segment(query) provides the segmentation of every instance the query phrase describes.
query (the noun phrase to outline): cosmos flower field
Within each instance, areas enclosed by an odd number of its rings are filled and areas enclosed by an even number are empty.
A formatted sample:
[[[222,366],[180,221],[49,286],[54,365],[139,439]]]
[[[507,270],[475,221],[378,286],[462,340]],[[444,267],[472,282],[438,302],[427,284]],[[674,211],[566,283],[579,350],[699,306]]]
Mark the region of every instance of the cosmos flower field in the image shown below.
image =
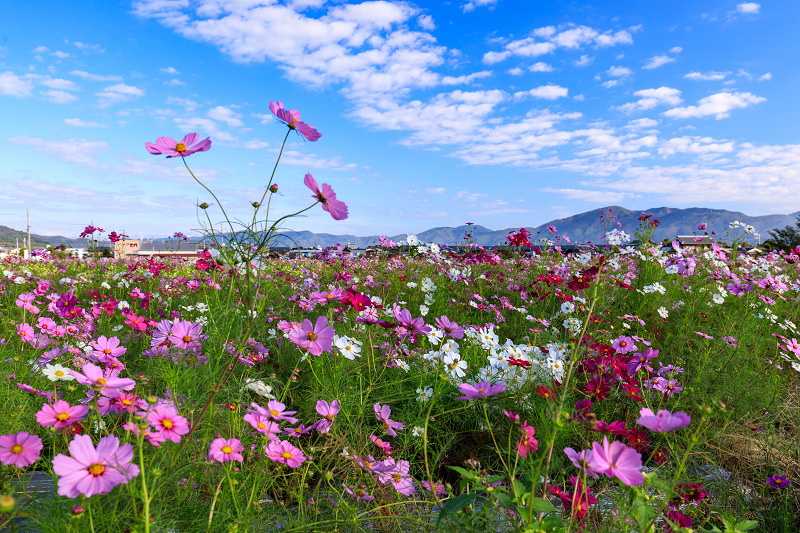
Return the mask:
[[[647,243],[628,247],[615,229],[606,248],[569,253],[555,247],[523,248],[525,232],[511,235],[506,249],[485,250],[466,241],[465,253],[413,239],[399,245],[383,239],[379,255],[353,257],[337,246],[307,258],[270,257],[257,245],[230,251],[231,243],[220,242],[197,259],[6,259],[0,280],[0,397],[1,527],[24,527],[44,531],[669,531],[797,531],[799,506],[800,335],[797,330],[800,256],[795,252],[752,257],[718,247],[702,252]],[[147,146],[150,153],[184,158],[211,145],[189,135],[180,144],[167,137]],[[346,205],[308,173],[304,183],[335,221],[348,217]],[[275,116],[312,142],[319,133],[277,104]],[[32,493],[29,480],[33,472],[52,478],[53,491]],[[647,237],[647,217],[638,232]],[[264,197],[279,189],[270,182]]]

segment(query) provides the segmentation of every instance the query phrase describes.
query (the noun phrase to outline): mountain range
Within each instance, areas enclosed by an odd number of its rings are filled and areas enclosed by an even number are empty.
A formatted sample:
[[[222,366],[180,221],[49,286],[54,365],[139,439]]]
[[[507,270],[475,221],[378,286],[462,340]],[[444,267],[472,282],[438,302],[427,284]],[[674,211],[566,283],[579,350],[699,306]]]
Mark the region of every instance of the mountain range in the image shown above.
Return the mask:
[[[725,240],[729,223],[735,221],[753,226],[760,237],[761,242],[768,238],[769,231],[795,225],[800,211],[788,214],[750,216],[743,213],[720,209],[659,207],[647,210],[647,214],[660,221],[653,233],[653,239],[657,241],[682,235],[704,234],[696,229],[699,223],[706,223],[709,234],[713,231],[718,240]],[[569,238],[573,243],[602,242],[606,229],[601,219],[601,214],[605,213],[607,230],[618,227],[633,238],[640,222],[641,211],[632,211],[619,206],[610,206],[551,221],[536,227],[525,227],[531,234],[531,241],[551,235],[546,226],[555,226],[558,235]],[[479,225],[464,225],[456,227],[437,227],[416,234],[420,241],[441,244],[464,244],[466,232],[471,232],[473,242],[483,246],[503,244],[510,231],[519,231],[520,227],[492,230]],[[342,234],[316,233],[308,231],[295,231],[285,233],[297,246],[330,246],[337,243],[354,245],[361,248],[378,243],[379,235],[361,236]],[[50,245],[86,246],[86,239],[31,234],[33,248],[39,248]],[[24,232],[0,225],[0,246],[14,246],[18,238],[21,244],[27,236]],[[404,242],[409,234],[399,234],[386,237],[396,242]],[[609,221],[608,214],[617,217],[616,221]],[[754,245],[752,235],[748,241]],[[155,240],[165,241],[166,237]]]

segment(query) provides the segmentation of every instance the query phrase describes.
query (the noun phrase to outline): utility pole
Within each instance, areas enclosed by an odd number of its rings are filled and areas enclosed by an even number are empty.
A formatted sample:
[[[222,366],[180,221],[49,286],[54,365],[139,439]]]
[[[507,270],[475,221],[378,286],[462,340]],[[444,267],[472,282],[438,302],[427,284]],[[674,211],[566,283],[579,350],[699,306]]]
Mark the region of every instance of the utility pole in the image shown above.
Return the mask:
[[[32,257],[31,240],[30,227],[30,223],[29,210],[27,209],[26,208],[27,224],[28,244],[26,252],[28,252],[26,254],[28,258]]]

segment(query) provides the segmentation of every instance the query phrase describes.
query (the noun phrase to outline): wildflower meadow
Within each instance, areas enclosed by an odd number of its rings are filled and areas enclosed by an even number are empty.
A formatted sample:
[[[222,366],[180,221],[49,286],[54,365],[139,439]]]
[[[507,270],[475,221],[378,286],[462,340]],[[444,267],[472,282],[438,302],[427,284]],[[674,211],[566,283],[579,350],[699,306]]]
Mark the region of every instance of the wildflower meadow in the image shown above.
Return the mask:
[[[457,250],[409,237],[403,244],[383,238],[374,256],[353,256],[340,246],[292,259],[274,253],[274,247],[290,245],[282,231],[287,221],[310,208],[328,211],[332,226],[349,216],[347,202],[311,173],[296,177],[309,189],[309,207],[276,220],[269,211],[282,197],[273,173],[261,196],[253,201],[251,220],[231,220],[212,190],[195,177],[205,249],[199,259],[166,258],[5,260],[0,279],[0,398],[4,415],[0,419],[0,522],[2,529],[49,532],[356,531],[688,532],[800,532],[800,334],[797,330],[800,251],[773,252],[758,258],[740,253],[736,242],[748,228],[732,224],[727,247],[693,250],[651,242],[655,220],[643,214],[640,228],[619,228],[609,214],[605,246],[565,250],[555,228],[536,243],[525,229],[509,234],[507,247],[488,250],[472,244],[468,234]],[[166,136],[144,146],[166,166],[201,166],[213,140],[191,132],[179,141]],[[277,119],[304,143],[325,140],[299,113],[278,102],[269,105]],[[51,479],[50,489],[33,486],[34,475]],[[83,235],[96,240],[103,230],[89,225]]]

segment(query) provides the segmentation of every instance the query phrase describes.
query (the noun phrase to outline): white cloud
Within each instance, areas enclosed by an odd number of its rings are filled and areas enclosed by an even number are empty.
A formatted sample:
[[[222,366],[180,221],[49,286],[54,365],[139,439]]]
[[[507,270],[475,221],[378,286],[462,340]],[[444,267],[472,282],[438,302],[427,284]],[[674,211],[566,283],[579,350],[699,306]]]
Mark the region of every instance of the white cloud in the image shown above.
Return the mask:
[[[680,97],[681,91],[677,89],[663,86],[662,87],[637,91],[632,94],[640,98],[637,101],[628,103],[618,107],[618,110],[629,113],[639,111],[648,110],[661,105],[668,105],[675,106],[679,105],[682,101]]]
[[[489,77],[492,75],[492,71],[481,71],[466,75],[454,77],[452,76],[442,76],[440,83],[447,86],[452,85],[468,84],[469,83],[476,79],[481,79]]]
[[[75,76],[92,81],[121,81],[124,79],[120,76],[116,75],[98,75],[79,70],[73,70],[69,74]]]
[[[229,108],[218,106],[211,109],[207,114],[208,117],[219,122],[223,122],[232,127],[241,127],[243,124],[239,117],[239,115]]]
[[[648,59],[644,66],[642,68],[647,70],[654,69],[658,68],[666,64],[671,63],[676,61],[676,59],[670,56],[663,54],[658,54]]]
[[[438,195],[443,194],[446,190],[445,188],[441,187],[437,187],[433,188],[426,188],[426,192],[429,194],[434,194]]]
[[[569,92],[567,88],[552,84],[545,85],[533,88],[527,91],[523,91],[514,93],[514,98],[519,100],[528,97],[552,100],[567,96]]]
[[[63,104],[72,102],[78,99],[77,97],[70,93],[65,91],[57,90],[49,90],[43,92],[42,95],[45,99],[54,103]]]
[[[428,31],[432,31],[436,29],[436,26],[433,19],[430,15],[420,15],[417,20],[418,25],[424,30]]]
[[[17,144],[31,147],[37,150],[44,155],[55,157],[63,161],[83,165],[92,168],[97,168],[101,166],[95,155],[106,151],[108,147],[108,143],[104,141],[87,141],[83,139],[55,140],[30,137],[19,137],[9,138],[8,140]]]
[[[551,72],[555,69],[549,64],[544,62],[538,62],[529,66],[528,69],[531,72]]]
[[[579,59],[574,61],[573,65],[577,67],[582,67],[587,66],[593,62],[595,58],[588,56],[590,55],[581,55]]]
[[[73,91],[78,89],[78,87],[73,81],[57,78],[51,78],[47,76],[39,77],[41,76],[29,76],[29,78],[51,89],[60,90],[69,90]]]
[[[0,94],[9,96],[22,97],[29,96],[34,86],[31,81],[22,78],[10,71],[0,73]]]
[[[682,52],[683,50],[683,48],[679,46],[675,46],[670,49],[669,52],[673,54],[678,54]]]
[[[769,73],[766,73],[760,77],[759,76],[759,81],[768,81],[772,79],[772,74],[768,72]]]
[[[658,121],[648,118],[639,118],[641,119],[630,120],[626,126],[626,128],[633,129],[644,129],[653,128],[658,125]]]
[[[709,71],[703,73],[694,71],[687,73],[684,77],[687,79],[698,81],[719,81],[724,80],[727,76],[731,74],[730,70],[725,72]]]
[[[310,153],[291,150],[285,150],[281,159],[281,163],[290,166],[296,166],[311,169],[321,169],[335,171],[351,171],[356,169],[358,165],[351,163],[345,163],[340,156],[329,158],[323,158]]]
[[[106,107],[121,102],[138,98],[144,95],[144,91],[136,87],[123,84],[117,84],[105,88],[94,94],[99,97],[98,105],[101,107]]]
[[[34,53],[39,54],[44,53],[49,51],[49,48],[48,48],[44,46],[38,46],[31,51]]]
[[[482,60],[484,64],[490,65],[498,63],[503,61],[512,55],[510,51],[498,52],[491,51],[485,53]]]
[[[196,132],[200,134],[201,138],[211,137],[213,141],[219,141],[233,143],[237,141],[237,138],[227,132],[221,130],[216,122],[210,118],[198,117],[179,117],[173,119],[174,123],[182,130],[188,132]]]
[[[461,6],[462,11],[466,13],[474,11],[478,7],[488,6],[492,6],[498,2],[498,0],[471,0]]]
[[[573,200],[579,200],[601,204],[617,204],[628,198],[638,197],[640,195],[626,192],[615,192],[604,190],[592,190],[582,189],[545,187],[539,191],[560,195],[559,196]]]
[[[626,67],[618,66],[611,66],[606,72],[607,76],[618,78],[625,78],[630,76],[634,73],[632,70]]]
[[[186,85],[184,84],[186,83],[176,78],[174,78],[166,82],[164,82],[164,85],[171,87],[180,86]]]
[[[171,75],[179,75],[180,73],[174,67],[170,66],[169,67],[163,68],[160,69],[161,72]]]
[[[507,73],[513,76],[518,76],[524,74],[524,70],[518,67],[517,67],[507,70]]]
[[[52,55],[60,59],[65,59],[70,57],[74,57],[70,54],[62,51],[54,51],[56,52],[52,52]]]
[[[254,139],[243,143],[242,146],[247,149],[254,150],[261,150],[270,146],[269,142],[258,140],[260,139]]]
[[[103,128],[107,126],[97,122],[86,122],[81,119],[77,118],[71,118],[69,119],[65,119],[64,123],[71,126],[80,127],[98,127]]]
[[[719,153],[729,153],[733,151],[735,143],[731,141],[725,142],[720,142],[708,137],[680,137],[667,140],[661,144],[658,149],[658,153],[665,156],[672,155],[678,153],[708,154]]]
[[[736,5],[736,11],[743,14],[752,15],[759,14],[761,6],[757,3],[751,2],[741,3]]]
[[[66,43],[74,45],[77,48],[81,50],[89,50],[94,51],[100,53],[104,53],[105,51],[100,45],[96,44],[91,44],[80,42],[74,42],[70,43],[69,41],[65,41]]]
[[[672,118],[691,118],[709,116],[714,115],[716,119],[728,118],[730,110],[741,108],[745,108],[766,101],[766,99],[752,94],[748,92],[741,93],[737,92],[720,92],[701,99],[696,106],[690,106],[670,109],[662,114]]]

